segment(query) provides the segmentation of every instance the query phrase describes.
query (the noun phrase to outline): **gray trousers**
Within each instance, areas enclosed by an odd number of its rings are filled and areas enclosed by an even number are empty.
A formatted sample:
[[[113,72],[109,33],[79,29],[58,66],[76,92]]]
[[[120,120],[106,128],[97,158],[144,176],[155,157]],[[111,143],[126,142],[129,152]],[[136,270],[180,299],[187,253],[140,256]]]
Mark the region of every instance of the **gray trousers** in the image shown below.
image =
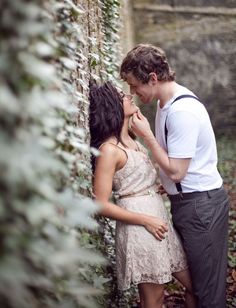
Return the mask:
[[[228,218],[229,204],[228,197],[224,189],[220,189],[204,192],[183,194],[183,199],[180,198],[179,195],[169,196],[171,203],[171,210],[173,223],[182,240],[183,246],[185,250],[192,280],[193,288],[198,301],[198,308],[226,308],[226,287],[227,265],[228,235]]]

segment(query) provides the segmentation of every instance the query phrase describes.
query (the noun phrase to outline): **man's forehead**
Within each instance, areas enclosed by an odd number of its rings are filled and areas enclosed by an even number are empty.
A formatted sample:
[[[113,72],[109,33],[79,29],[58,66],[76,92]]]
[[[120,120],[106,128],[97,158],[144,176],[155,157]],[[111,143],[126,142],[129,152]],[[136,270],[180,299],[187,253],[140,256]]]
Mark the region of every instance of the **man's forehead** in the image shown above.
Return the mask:
[[[140,81],[130,72],[126,74],[125,77],[125,81],[129,84],[136,85],[140,83]]]

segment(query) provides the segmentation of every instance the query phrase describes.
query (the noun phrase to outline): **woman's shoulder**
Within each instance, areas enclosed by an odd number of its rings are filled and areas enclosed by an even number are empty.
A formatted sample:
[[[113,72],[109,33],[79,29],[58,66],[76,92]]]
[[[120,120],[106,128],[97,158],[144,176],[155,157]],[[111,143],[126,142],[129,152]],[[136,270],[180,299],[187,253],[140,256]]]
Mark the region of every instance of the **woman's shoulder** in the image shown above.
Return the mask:
[[[99,150],[101,153],[112,154],[116,153],[118,149],[116,143],[112,140],[108,140],[104,142],[99,146]]]
[[[99,150],[102,154],[108,155],[110,156],[114,156],[121,155],[119,154],[127,151],[116,141],[112,139],[108,139],[100,145]]]
[[[117,145],[117,143],[111,140],[108,140],[105,142],[99,147],[100,155],[97,159],[98,159],[104,163],[107,164],[112,165],[116,165],[116,168],[120,169],[119,165],[120,166],[122,166],[125,164],[127,155],[123,155],[125,154],[123,150]]]

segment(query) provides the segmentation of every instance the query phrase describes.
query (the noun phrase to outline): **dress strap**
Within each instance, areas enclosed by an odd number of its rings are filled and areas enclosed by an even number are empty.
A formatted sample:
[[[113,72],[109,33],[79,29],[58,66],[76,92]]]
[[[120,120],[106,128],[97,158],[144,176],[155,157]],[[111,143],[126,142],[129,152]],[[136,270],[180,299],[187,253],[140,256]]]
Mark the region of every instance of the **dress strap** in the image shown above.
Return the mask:
[[[139,151],[147,155],[148,155],[148,151],[147,150],[139,141],[135,140],[135,142],[137,146],[138,151]]]
[[[136,140],[134,140],[135,143],[137,147],[137,151],[140,151],[141,150],[139,142]]]

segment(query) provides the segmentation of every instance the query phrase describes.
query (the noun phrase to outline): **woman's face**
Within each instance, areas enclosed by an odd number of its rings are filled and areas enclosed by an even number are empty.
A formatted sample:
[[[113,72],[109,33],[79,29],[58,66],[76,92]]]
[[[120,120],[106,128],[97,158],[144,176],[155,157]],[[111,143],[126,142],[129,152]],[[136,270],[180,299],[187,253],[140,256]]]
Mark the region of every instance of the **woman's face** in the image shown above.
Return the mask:
[[[126,94],[123,92],[121,92],[121,96],[123,100],[123,104],[124,114],[125,117],[131,117],[134,113],[138,111],[139,108],[136,106],[133,100],[133,96],[130,94]]]

